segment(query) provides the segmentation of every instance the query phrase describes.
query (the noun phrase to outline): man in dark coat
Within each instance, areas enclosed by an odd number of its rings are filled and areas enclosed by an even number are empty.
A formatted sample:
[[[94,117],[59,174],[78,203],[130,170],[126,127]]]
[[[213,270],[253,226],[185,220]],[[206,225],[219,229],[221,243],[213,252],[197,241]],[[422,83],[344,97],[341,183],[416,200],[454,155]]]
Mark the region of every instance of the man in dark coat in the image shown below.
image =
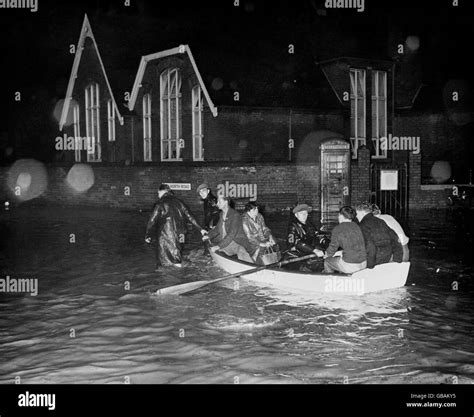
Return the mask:
[[[313,253],[316,253],[316,249],[325,251],[330,241],[330,240],[325,234],[320,232],[308,219],[308,215],[311,208],[306,204],[298,204],[293,210],[294,215],[290,221],[288,230],[287,241],[287,245],[290,252],[297,256],[302,256]]]
[[[364,237],[367,254],[367,267],[372,268],[377,265],[393,261],[398,262],[402,262],[403,253],[402,248],[397,235],[384,221],[376,217],[372,214],[371,205],[367,203],[363,203],[356,206],[356,212],[358,221]]]
[[[311,207],[306,204],[298,204],[293,210],[293,215],[289,223],[287,239],[288,256],[293,257],[299,257],[314,253],[318,255],[320,251],[326,250],[330,241],[328,237],[314,226],[308,218]],[[320,259],[315,259],[304,262],[298,262],[291,265],[289,269],[298,269],[302,271],[321,271],[323,266],[323,261]]]
[[[207,233],[197,222],[186,205],[182,201],[175,197],[167,184],[161,184],[158,191],[159,199],[155,205],[146,228],[145,241],[151,243],[152,230],[156,228],[157,242],[156,250],[157,268],[161,266],[172,266],[181,267],[182,255],[182,250],[185,236],[187,231],[186,224],[190,223],[200,230],[203,235]]]
[[[204,240],[209,239],[213,245],[210,249],[214,251],[220,250],[230,256],[235,255],[241,260],[253,263],[254,259],[251,257],[253,249],[244,231],[240,214],[229,206],[230,197],[219,196],[217,204],[221,211],[219,220],[215,228],[210,231],[208,235],[204,237]]]
[[[215,227],[218,223],[220,214],[220,210],[217,206],[217,198],[213,194],[211,190],[208,185],[204,183],[197,188],[197,192],[200,196],[203,201],[204,215],[204,227],[209,230]]]

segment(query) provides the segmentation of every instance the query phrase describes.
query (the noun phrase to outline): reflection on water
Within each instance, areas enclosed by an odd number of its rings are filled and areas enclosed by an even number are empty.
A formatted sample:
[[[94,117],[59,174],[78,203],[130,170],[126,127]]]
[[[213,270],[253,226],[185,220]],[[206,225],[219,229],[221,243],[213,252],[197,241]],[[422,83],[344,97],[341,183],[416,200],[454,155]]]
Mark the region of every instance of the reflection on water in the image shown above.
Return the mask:
[[[474,381],[474,352],[472,314],[472,221],[439,213],[413,213],[409,226],[411,238],[412,267],[407,287],[356,297],[301,296],[254,285],[243,279],[232,279],[185,296],[151,297],[150,292],[157,288],[194,280],[214,278],[224,275],[203,252],[197,235],[192,234],[187,245],[185,267],[180,270],[169,267],[155,274],[153,250],[142,241],[148,213],[84,209],[48,209],[23,207],[0,214],[1,249],[0,265],[2,277],[38,278],[39,295],[0,294],[0,383],[13,383],[18,376],[25,383],[292,383],[469,383]],[[267,220],[277,236],[284,237],[286,218],[274,217]]]

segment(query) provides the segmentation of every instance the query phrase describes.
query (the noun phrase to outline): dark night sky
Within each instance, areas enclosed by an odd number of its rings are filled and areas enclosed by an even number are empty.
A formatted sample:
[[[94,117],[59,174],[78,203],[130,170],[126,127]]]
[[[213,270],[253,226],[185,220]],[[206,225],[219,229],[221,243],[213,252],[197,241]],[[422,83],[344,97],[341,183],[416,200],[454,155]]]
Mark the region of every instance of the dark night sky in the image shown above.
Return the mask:
[[[234,7],[234,0],[222,0],[218,2],[174,0],[170,2],[156,2],[149,0],[131,0],[131,7],[126,7],[123,0],[69,2],[38,0],[39,11],[0,9],[1,44],[3,83],[0,112],[9,121],[0,130],[11,130],[20,109],[29,99],[41,103],[27,113],[27,117],[50,118],[52,103],[65,95],[74,56],[69,53],[69,44],[77,44],[84,13],[88,14],[106,69],[111,74],[112,88],[120,92],[131,89],[141,55],[187,43],[191,46],[198,62],[216,63],[216,67],[229,68],[244,61],[258,67],[266,65],[271,74],[271,58],[274,50],[285,49],[290,42],[302,50],[313,49],[312,53],[315,60],[326,58],[317,48],[322,28],[315,27],[320,11],[324,4],[322,0],[275,1],[241,0],[239,7]],[[452,78],[466,78],[472,91],[474,76],[472,58],[474,34],[473,13],[465,7],[466,0],[461,0],[458,8],[451,7],[451,0],[440,1],[440,8],[434,2],[400,1],[385,2],[366,0],[364,14],[352,10],[328,10],[325,24],[349,38],[358,39],[358,48],[368,55],[375,54],[382,58],[390,58],[390,42],[413,34],[420,37],[419,55],[423,71],[423,83],[440,87]],[[15,91],[22,91],[24,101],[21,105],[13,100]]]

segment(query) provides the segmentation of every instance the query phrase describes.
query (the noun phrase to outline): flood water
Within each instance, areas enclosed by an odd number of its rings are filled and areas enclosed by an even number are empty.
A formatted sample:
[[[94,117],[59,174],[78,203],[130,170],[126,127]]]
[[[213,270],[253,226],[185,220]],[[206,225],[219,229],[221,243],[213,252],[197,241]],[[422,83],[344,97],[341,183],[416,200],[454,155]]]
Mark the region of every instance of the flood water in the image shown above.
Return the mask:
[[[0,213],[1,252],[0,259],[0,277],[38,279],[38,294],[0,294],[0,383],[224,383],[368,383],[474,383],[474,345],[473,224],[472,215],[453,216],[442,211],[412,213],[408,226],[411,243],[412,266],[406,287],[377,293],[339,298],[321,295],[303,299],[237,279],[206,287],[189,295],[156,297],[149,294],[158,288],[193,280],[217,278],[224,275],[203,252],[198,234],[192,232],[186,245],[185,264],[181,270],[171,267],[155,272],[154,251],[143,240],[148,213],[104,209],[36,207],[24,205]],[[286,215],[268,217],[268,223],[278,237],[284,237],[287,223]]]

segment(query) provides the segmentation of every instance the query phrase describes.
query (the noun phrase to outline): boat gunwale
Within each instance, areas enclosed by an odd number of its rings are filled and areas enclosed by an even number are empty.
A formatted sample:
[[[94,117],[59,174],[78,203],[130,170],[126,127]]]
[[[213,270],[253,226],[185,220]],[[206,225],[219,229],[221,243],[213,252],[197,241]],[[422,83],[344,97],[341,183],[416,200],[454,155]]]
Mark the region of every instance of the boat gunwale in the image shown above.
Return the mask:
[[[352,277],[354,273],[329,272],[307,272],[295,270],[286,270],[282,267],[274,266],[275,267],[270,267],[263,269],[269,271],[282,272],[301,275],[308,276],[308,275],[315,276],[329,276]],[[246,266],[250,266],[254,268],[258,268],[266,265],[259,265],[238,259],[237,259],[222,252],[217,251],[213,253],[216,254],[215,255],[238,264]]]

